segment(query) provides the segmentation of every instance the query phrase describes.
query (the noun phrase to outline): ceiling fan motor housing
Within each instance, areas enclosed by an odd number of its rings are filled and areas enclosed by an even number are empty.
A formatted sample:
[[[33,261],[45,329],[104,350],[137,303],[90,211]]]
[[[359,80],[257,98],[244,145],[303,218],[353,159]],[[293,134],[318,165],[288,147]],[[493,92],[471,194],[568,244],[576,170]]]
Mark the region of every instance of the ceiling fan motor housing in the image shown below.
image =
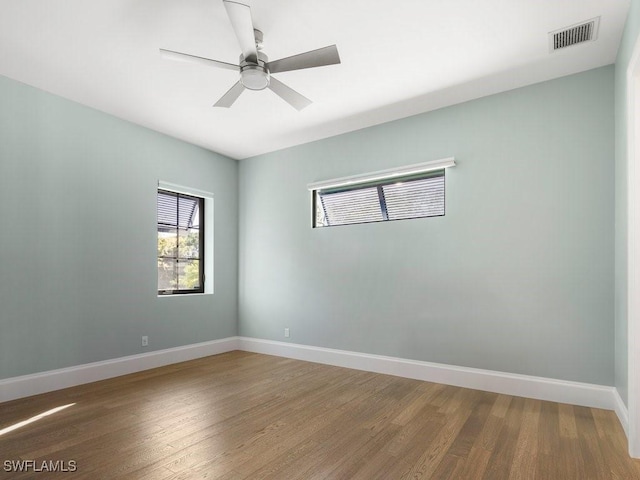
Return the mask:
[[[268,57],[263,52],[259,51],[258,52],[257,64],[245,61],[244,56],[240,55],[240,81],[245,88],[252,90],[263,90],[269,86],[269,72],[267,67]]]

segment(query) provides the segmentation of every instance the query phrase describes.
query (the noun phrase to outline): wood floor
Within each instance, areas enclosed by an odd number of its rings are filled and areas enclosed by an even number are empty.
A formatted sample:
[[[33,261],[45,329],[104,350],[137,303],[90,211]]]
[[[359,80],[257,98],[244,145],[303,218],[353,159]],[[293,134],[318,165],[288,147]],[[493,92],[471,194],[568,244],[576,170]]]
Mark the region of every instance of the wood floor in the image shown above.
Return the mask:
[[[0,409],[0,430],[60,406],[70,406],[0,436],[0,478],[129,479],[279,479],[537,479],[564,480],[607,479],[640,480],[640,462],[628,458],[624,433],[613,412],[496,394],[245,352],[233,352],[1,404]],[[75,462],[77,471],[60,473],[6,472],[7,460],[35,460],[36,469],[53,462]]]

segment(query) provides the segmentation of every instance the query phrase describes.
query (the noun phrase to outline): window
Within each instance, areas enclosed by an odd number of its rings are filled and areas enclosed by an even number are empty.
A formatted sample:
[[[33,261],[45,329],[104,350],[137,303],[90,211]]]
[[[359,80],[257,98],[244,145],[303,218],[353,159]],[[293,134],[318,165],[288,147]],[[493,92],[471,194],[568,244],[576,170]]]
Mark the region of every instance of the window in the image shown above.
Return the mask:
[[[313,228],[417,218],[440,216],[445,215],[445,167],[456,165],[452,158],[438,161],[406,167],[399,169],[311,184],[314,215]]]
[[[158,295],[173,294],[204,293],[205,276],[204,259],[205,254],[204,229],[204,218],[205,203],[204,198],[162,189],[158,189],[157,196]]]

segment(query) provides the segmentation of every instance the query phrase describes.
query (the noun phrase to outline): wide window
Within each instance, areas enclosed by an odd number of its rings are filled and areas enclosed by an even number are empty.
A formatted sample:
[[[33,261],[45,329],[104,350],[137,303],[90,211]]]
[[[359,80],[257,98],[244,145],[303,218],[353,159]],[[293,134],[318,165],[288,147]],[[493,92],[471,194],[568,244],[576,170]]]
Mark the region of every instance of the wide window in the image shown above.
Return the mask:
[[[204,212],[205,202],[203,198],[162,189],[158,189],[157,196],[157,230],[158,270],[158,295],[173,294],[203,293],[205,281],[204,272]]]
[[[339,179],[310,185],[313,201],[313,228],[333,226],[440,216],[445,215],[445,167],[454,165],[453,158],[406,167],[398,170],[381,172],[355,177]]]

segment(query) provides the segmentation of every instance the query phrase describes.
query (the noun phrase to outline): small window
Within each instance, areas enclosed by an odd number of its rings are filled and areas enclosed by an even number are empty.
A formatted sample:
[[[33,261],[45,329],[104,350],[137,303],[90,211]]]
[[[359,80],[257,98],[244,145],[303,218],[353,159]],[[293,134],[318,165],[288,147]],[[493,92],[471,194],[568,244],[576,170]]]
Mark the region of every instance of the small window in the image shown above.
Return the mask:
[[[324,188],[313,190],[314,210],[314,228],[332,226],[440,216],[445,215],[445,169],[437,170],[402,176],[395,176],[355,185]]]
[[[175,294],[204,293],[204,198],[166,190],[158,189],[157,196],[157,239],[158,261],[158,295]]]

